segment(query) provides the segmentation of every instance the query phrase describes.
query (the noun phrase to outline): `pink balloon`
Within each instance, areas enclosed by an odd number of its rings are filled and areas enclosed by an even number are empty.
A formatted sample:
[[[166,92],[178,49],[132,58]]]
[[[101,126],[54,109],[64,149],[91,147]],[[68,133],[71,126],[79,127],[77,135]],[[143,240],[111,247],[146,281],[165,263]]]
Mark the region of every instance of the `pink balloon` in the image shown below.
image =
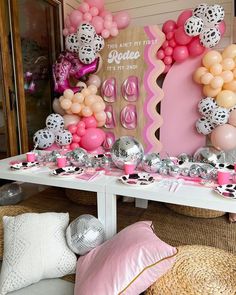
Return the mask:
[[[112,27],[110,30],[110,33],[112,37],[114,37],[118,35],[119,33],[118,29],[116,27]]]
[[[107,21],[112,22],[113,18],[112,14],[110,13],[106,13],[106,15],[104,17],[104,21]]]
[[[205,51],[205,47],[203,47],[200,43],[199,37],[195,37],[188,45],[188,48],[189,54],[191,57],[195,57],[200,55]]]
[[[105,20],[104,23],[104,28],[110,30],[112,26],[112,21]]]
[[[173,20],[169,20],[165,22],[162,27],[162,31],[166,34],[170,32],[173,32],[177,27],[177,25],[175,21]]]
[[[223,36],[226,30],[226,25],[224,20],[220,22],[218,26],[218,28],[221,34],[221,38]]]
[[[85,128],[96,128],[97,126],[97,122],[94,116],[89,116],[91,117],[86,117],[82,118],[82,121],[80,121],[85,123]]]
[[[109,38],[110,34],[109,30],[105,29],[103,29],[101,33],[102,37],[105,39]]]
[[[92,16],[97,16],[99,13],[99,11],[97,7],[91,7],[89,11]]]
[[[177,25],[178,27],[183,26],[184,26],[184,25],[188,18],[189,19],[192,15],[192,10],[184,10],[179,16],[177,20]]]
[[[172,40],[169,40],[169,46],[173,48],[176,47],[177,44],[176,43],[174,39],[170,39]]]
[[[86,3],[91,7],[95,7],[100,11],[102,11],[104,7],[104,0],[85,0]]]
[[[165,55],[170,56],[173,54],[173,48],[169,46],[167,47],[166,47],[164,51]]]
[[[229,117],[228,123],[233,126],[236,127],[236,110],[232,110]]]
[[[85,129],[86,125],[84,124],[86,123],[81,120],[77,125],[77,128]]]
[[[78,28],[77,27],[79,26],[83,19],[83,16],[81,12],[77,10],[73,10],[70,15],[69,18],[70,18],[71,26]]]
[[[68,15],[65,20],[65,27],[69,29],[71,25],[70,21],[70,17]]]
[[[160,49],[159,49],[156,55],[158,59],[162,60],[165,56],[164,50]]]
[[[105,10],[104,10],[100,12],[99,15],[100,16],[101,16],[104,20],[107,15],[111,15],[111,13],[109,11]]]
[[[76,32],[76,28],[71,26],[69,29],[69,33],[71,34]]]
[[[70,144],[70,149],[73,150],[80,147],[80,145],[78,143],[74,142]]]
[[[167,65],[171,65],[173,61],[173,60],[171,56],[165,56],[165,58],[163,60],[164,64]]]
[[[94,16],[91,22],[91,23],[94,27],[96,31],[97,34],[100,34],[102,31],[104,27],[103,26],[103,22],[104,22],[102,17],[98,16]]]
[[[67,36],[69,34],[69,30],[66,28],[64,28],[63,31],[63,36]]]
[[[186,45],[191,42],[192,38],[192,37],[186,34],[183,26],[181,26],[175,31],[174,35],[175,41],[178,43],[176,44],[182,45]]]
[[[92,20],[92,16],[89,12],[85,12],[87,13],[84,13],[83,18],[84,21],[89,22]]]
[[[82,13],[85,13],[89,11],[89,4],[85,2],[84,2],[80,4],[79,9]],[[93,6],[95,6],[94,4]]]
[[[100,80],[99,76],[93,74],[91,75],[90,75],[88,80],[87,83],[88,87],[90,85],[94,85],[98,88],[100,87],[101,83],[101,78]]]
[[[73,134],[72,138],[72,142],[77,143],[79,143],[81,139],[81,137],[76,134]]]
[[[179,62],[183,61],[188,58],[189,55],[188,50],[186,46],[176,46],[173,51],[173,59],[177,62]]]
[[[228,124],[224,124],[224,125],[219,126],[214,129],[211,134],[211,142],[214,147],[219,150],[227,151],[236,148],[236,129],[235,127]]]
[[[70,124],[67,128],[67,130],[71,132],[72,134],[76,133],[77,129],[77,125],[75,124]]]
[[[165,43],[162,44],[162,48],[164,49],[168,47],[169,46],[169,42],[167,40],[163,42]]]
[[[43,150],[48,151],[52,151],[61,149],[62,148],[55,143],[54,142],[51,146]]]
[[[105,134],[103,130],[98,128],[90,128],[88,129],[87,129],[85,134],[81,139],[80,143],[81,147],[89,151],[95,150],[97,148],[102,145],[103,142],[105,138]]]
[[[170,33],[169,31],[166,35],[166,38],[167,40],[171,40],[174,36],[174,32],[172,30]]]
[[[84,128],[78,128],[77,131],[77,135],[81,137],[85,135],[86,131]]]
[[[94,150],[88,152],[91,154],[97,155],[102,154],[106,153],[105,152],[104,148],[101,146],[100,146]]]
[[[121,12],[116,13],[113,18],[113,19],[117,24],[117,28],[119,29],[123,29],[127,27],[130,23],[130,17],[128,13],[129,12],[123,11],[119,11]]]
[[[64,121],[65,129],[70,125],[73,124],[77,124],[80,120],[80,118],[76,115],[69,115],[67,114],[63,116]]]

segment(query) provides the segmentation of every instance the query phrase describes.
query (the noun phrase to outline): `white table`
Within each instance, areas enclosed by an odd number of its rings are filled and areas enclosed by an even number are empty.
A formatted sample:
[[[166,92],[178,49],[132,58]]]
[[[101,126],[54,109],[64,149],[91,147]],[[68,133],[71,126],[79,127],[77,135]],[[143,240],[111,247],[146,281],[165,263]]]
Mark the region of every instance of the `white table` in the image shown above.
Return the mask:
[[[32,169],[17,171],[13,171],[9,169],[9,163],[12,161],[25,161],[26,158],[25,155],[21,155],[5,159],[0,161],[0,178],[9,180],[26,182],[35,184],[52,186],[66,188],[96,192],[97,194],[97,210],[98,218],[102,223],[106,230],[106,206],[105,199],[106,183],[110,177],[102,175],[95,179],[91,181],[87,181],[81,180],[77,178],[65,178],[50,176],[48,171],[43,171],[37,172],[37,170]]]
[[[208,187],[200,186],[182,185],[177,192],[169,192],[167,188],[159,186],[158,181],[151,185],[142,187],[132,187],[118,182],[116,177],[111,177],[106,185],[106,210],[107,236],[112,237],[116,233],[117,229],[117,195],[126,196],[136,198],[136,200],[149,200],[188,206],[222,211],[236,213],[236,200],[228,199],[223,198],[213,191],[213,189]]]

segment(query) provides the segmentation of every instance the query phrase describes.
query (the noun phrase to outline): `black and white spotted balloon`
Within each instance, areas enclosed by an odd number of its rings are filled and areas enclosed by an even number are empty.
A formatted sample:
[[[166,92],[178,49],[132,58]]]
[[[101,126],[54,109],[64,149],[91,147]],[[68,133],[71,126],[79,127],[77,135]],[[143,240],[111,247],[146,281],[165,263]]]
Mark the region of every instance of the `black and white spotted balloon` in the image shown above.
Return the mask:
[[[201,18],[194,16],[192,16],[186,21],[184,26],[185,32],[187,35],[192,36],[198,36],[201,32],[203,29],[203,20]]]
[[[87,44],[90,45],[93,41],[96,35],[96,33],[95,28],[91,25],[87,23],[82,23],[84,24],[81,24],[77,31],[77,33],[78,39],[81,45],[83,44]]]
[[[93,46],[96,53],[100,51],[104,48],[104,40],[102,36],[96,34],[93,42]]]
[[[70,34],[66,36],[65,42],[65,46],[68,51],[72,52],[77,53],[79,52],[80,44],[79,39],[77,35],[78,34]]]
[[[72,134],[67,130],[61,130],[58,132],[57,133],[55,137],[56,143],[61,146],[64,146],[70,144],[72,141]]]
[[[33,141],[35,145],[37,148],[44,149],[48,148],[54,143],[55,139],[54,133],[51,131],[47,129],[40,129],[35,133],[33,137]]]
[[[215,100],[211,97],[207,97],[202,99],[201,99],[199,103],[198,104],[198,109],[199,113],[203,115],[204,116],[208,116],[213,110],[213,109],[217,107],[217,104]]]
[[[224,9],[222,6],[215,4],[217,5],[208,6],[206,10],[205,11],[203,18],[204,18],[204,23],[207,27],[211,27],[217,25],[222,21],[224,20],[225,12],[224,13]]]
[[[205,12],[208,7],[209,6],[205,3],[201,3],[203,4],[200,4],[197,6],[196,7],[193,11],[193,15],[197,17],[202,18],[204,16]]]
[[[208,135],[209,134],[213,131],[214,127],[214,126],[208,118],[204,117],[203,117],[199,119],[198,119],[196,123],[196,128],[198,132],[199,133],[204,135]]]
[[[93,62],[96,58],[96,52],[94,50],[92,46],[88,45],[84,45],[80,47],[79,54],[79,58],[81,62],[85,64],[89,64]]]
[[[204,47],[209,48],[215,47],[219,42],[221,38],[221,35],[219,29],[216,27],[212,27],[214,28],[207,28],[202,31],[199,37],[200,41],[200,42]]]
[[[48,130],[50,130],[55,133],[59,131],[59,130],[63,130],[64,128],[64,120],[62,116],[58,114],[50,114],[46,119],[46,126]]]
[[[212,111],[210,120],[212,124],[217,125],[222,125],[227,123],[229,118],[229,110],[225,108],[219,107],[216,108],[212,110],[214,111]]]

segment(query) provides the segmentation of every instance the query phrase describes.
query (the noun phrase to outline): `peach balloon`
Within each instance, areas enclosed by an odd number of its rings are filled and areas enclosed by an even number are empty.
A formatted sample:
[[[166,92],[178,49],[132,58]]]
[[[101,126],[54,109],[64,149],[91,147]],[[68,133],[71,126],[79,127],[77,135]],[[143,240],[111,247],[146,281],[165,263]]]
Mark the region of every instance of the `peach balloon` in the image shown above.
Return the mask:
[[[103,121],[98,121],[97,126],[100,127],[104,126],[106,121],[105,120]]]
[[[96,94],[97,92],[97,87],[94,85],[89,85],[88,88],[91,94]]]
[[[64,101],[64,96],[60,96],[59,99],[60,104],[63,99]]]
[[[233,72],[234,78],[236,78],[236,69],[234,69]]]
[[[225,58],[224,60],[223,58],[222,64],[221,62],[223,69],[224,70],[233,70],[235,67],[235,63],[233,59],[231,58]]]
[[[74,96],[74,92],[70,89],[66,89],[63,93],[64,98],[71,100],[72,100],[73,96]]]
[[[223,88],[225,90],[230,90],[234,92],[236,92],[236,80],[232,80],[232,81],[228,83],[224,83]]]
[[[204,56],[202,60],[203,65],[207,68],[209,69],[213,64],[220,63],[222,61],[222,57],[220,53],[218,51],[212,50],[208,52],[204,55]]]
[[[103,111],[105,108],[105,104],[101,102],[94,102],[96,103],[92,104],[91,109],[92,107],[93,112],[96,113]]]
[[[94,114],[95,119],[96,118],[98,122],[102,121],[102,122],[106,120],[106,113],[103,111],[95,113]]]
[[[193,80],[197,83],[200,84],[202,84],[201,82],[201,78],[204,74],[208,72],[208,70],[204,67],[200,67],[194,72],[193,76]]]
[[[220,106],[228,109],[233,107],[236,103],[236,94],[233,92],[229,90],[223,90],[217,95],[216,100],[217,104]]]
[[[224,124],[224,125],[219,126],[214,129],[211,134],[211,142],[214,147],[219,150],[222,150],[227,151],[236,148],[236,128],[233,126],[228,124]]]
[[[232,72],[233,71],[226,70],[228,71],[223,71],[221,74],[221,76],[223,79],[225,83],[231,82],[233,80],[234,76]]]
[[[87,87],[86,83],[79,81],[76,85],[77,87],[86,88],[87,88]]]
[[[63,99],[60,103],[62,108],[66,110],[69,110],[72,104],[71,100],[69,99],[65,99],[67,98]]]
[[[97,101],[96,96],[97,95],[92,94],[88,96],[87,95],[84,102],[86,106],[90,106]]]
[[[101,78],[100,80],[99,76],[93,74],[91,75],[90,75],[88,80],[87,83],[89,85],[94,85],[98,88],[100,87],[101,83]]]
[[[83,109],[81,111],[82,115],[86,117],[88,117],[92,115],[93,114],[91,108],[87,106],[83,107]]]
[[[76,124],[80,121],[80,118],[76,115],[67,115],[69,114],[63,116],[65,128],[67,128],[69,125]]]
[[[201,78],[201,80],[202,84],[206,85],[210,84],[211,80],[214,78],[212,74],[210,73],[205,73]]]
[[[66,109],[66,114],[72,115],[73,114],[71,110],[72,109],[68,109],[67,111]]]
[[[104,103],[104,101],[102,97],[98,95],[96,95],[96,102],[100,102]]]
[[[71,108],[72,113],[78,114],[81,110],[81,105],[78,103],[72,103]]]
[[[229,118],[228,123],[233,126],[236,127],[236,110],[234,110],[230,112],[230,114]]]
[[[228,46],[227,46],[223,52],[222,54],[223,58],[232,58],[236,57],[236,44],[232,44]]]
[[[78,93],[74,94],[74,96],[72,100],[73,102],[78,103],[83,103],[84,99],[84,97],[82,93]]]
[[[203,92],[205,96],[213,97],[213,98],[217,96],[219,92],[223,89],[221,88],[213,89],[210,85],[207,85],[203,86]]]
[[[91,94],[89,89],[87,88],[86,88],[81,91],[81,92],[84,97],[85,97]]]
[[[211,80],[210,85],[211,87],[215,89],[219,88],[223,88],[222,87],[224,83],[224,81],[222,77],[220,76],[216,76]]]
[[[222,65],[218,63],[214,64],[210,67],[210,73],[215,76],[216,75],[220,75],[222,72]]]

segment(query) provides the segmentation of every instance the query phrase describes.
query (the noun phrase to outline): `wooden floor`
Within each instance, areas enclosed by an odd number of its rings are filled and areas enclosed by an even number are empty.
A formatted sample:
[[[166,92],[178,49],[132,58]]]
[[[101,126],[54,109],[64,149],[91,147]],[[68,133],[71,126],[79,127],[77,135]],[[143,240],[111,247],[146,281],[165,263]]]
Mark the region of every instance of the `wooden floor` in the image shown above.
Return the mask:
[[[149,202],[148,209],[135,208],[133,203],[125,203],[118,199],[118,231],[133,223],[142,220],[150,220],[154,223],[157,234],[161,239],[174,246],[192,244],[196,244],[212,246],[223,249],[236,254],[236,224],[229,224],[227,215],[212,219],[195,218],[185,216],[175,213],[171,210],[165,207],[164,203],[153,202]],[[67,199],[64,189],[55,188],[51,188],[23,201],[23,204],[33,208],[38,211],[43,212],[51,211],[60,212],[69,212],[72,220],[82,214],[91,214],[96,216],[96,199],[95,195],[89,197],[91,204],[91,198],[94,198],[94,205],[77,204]]]

